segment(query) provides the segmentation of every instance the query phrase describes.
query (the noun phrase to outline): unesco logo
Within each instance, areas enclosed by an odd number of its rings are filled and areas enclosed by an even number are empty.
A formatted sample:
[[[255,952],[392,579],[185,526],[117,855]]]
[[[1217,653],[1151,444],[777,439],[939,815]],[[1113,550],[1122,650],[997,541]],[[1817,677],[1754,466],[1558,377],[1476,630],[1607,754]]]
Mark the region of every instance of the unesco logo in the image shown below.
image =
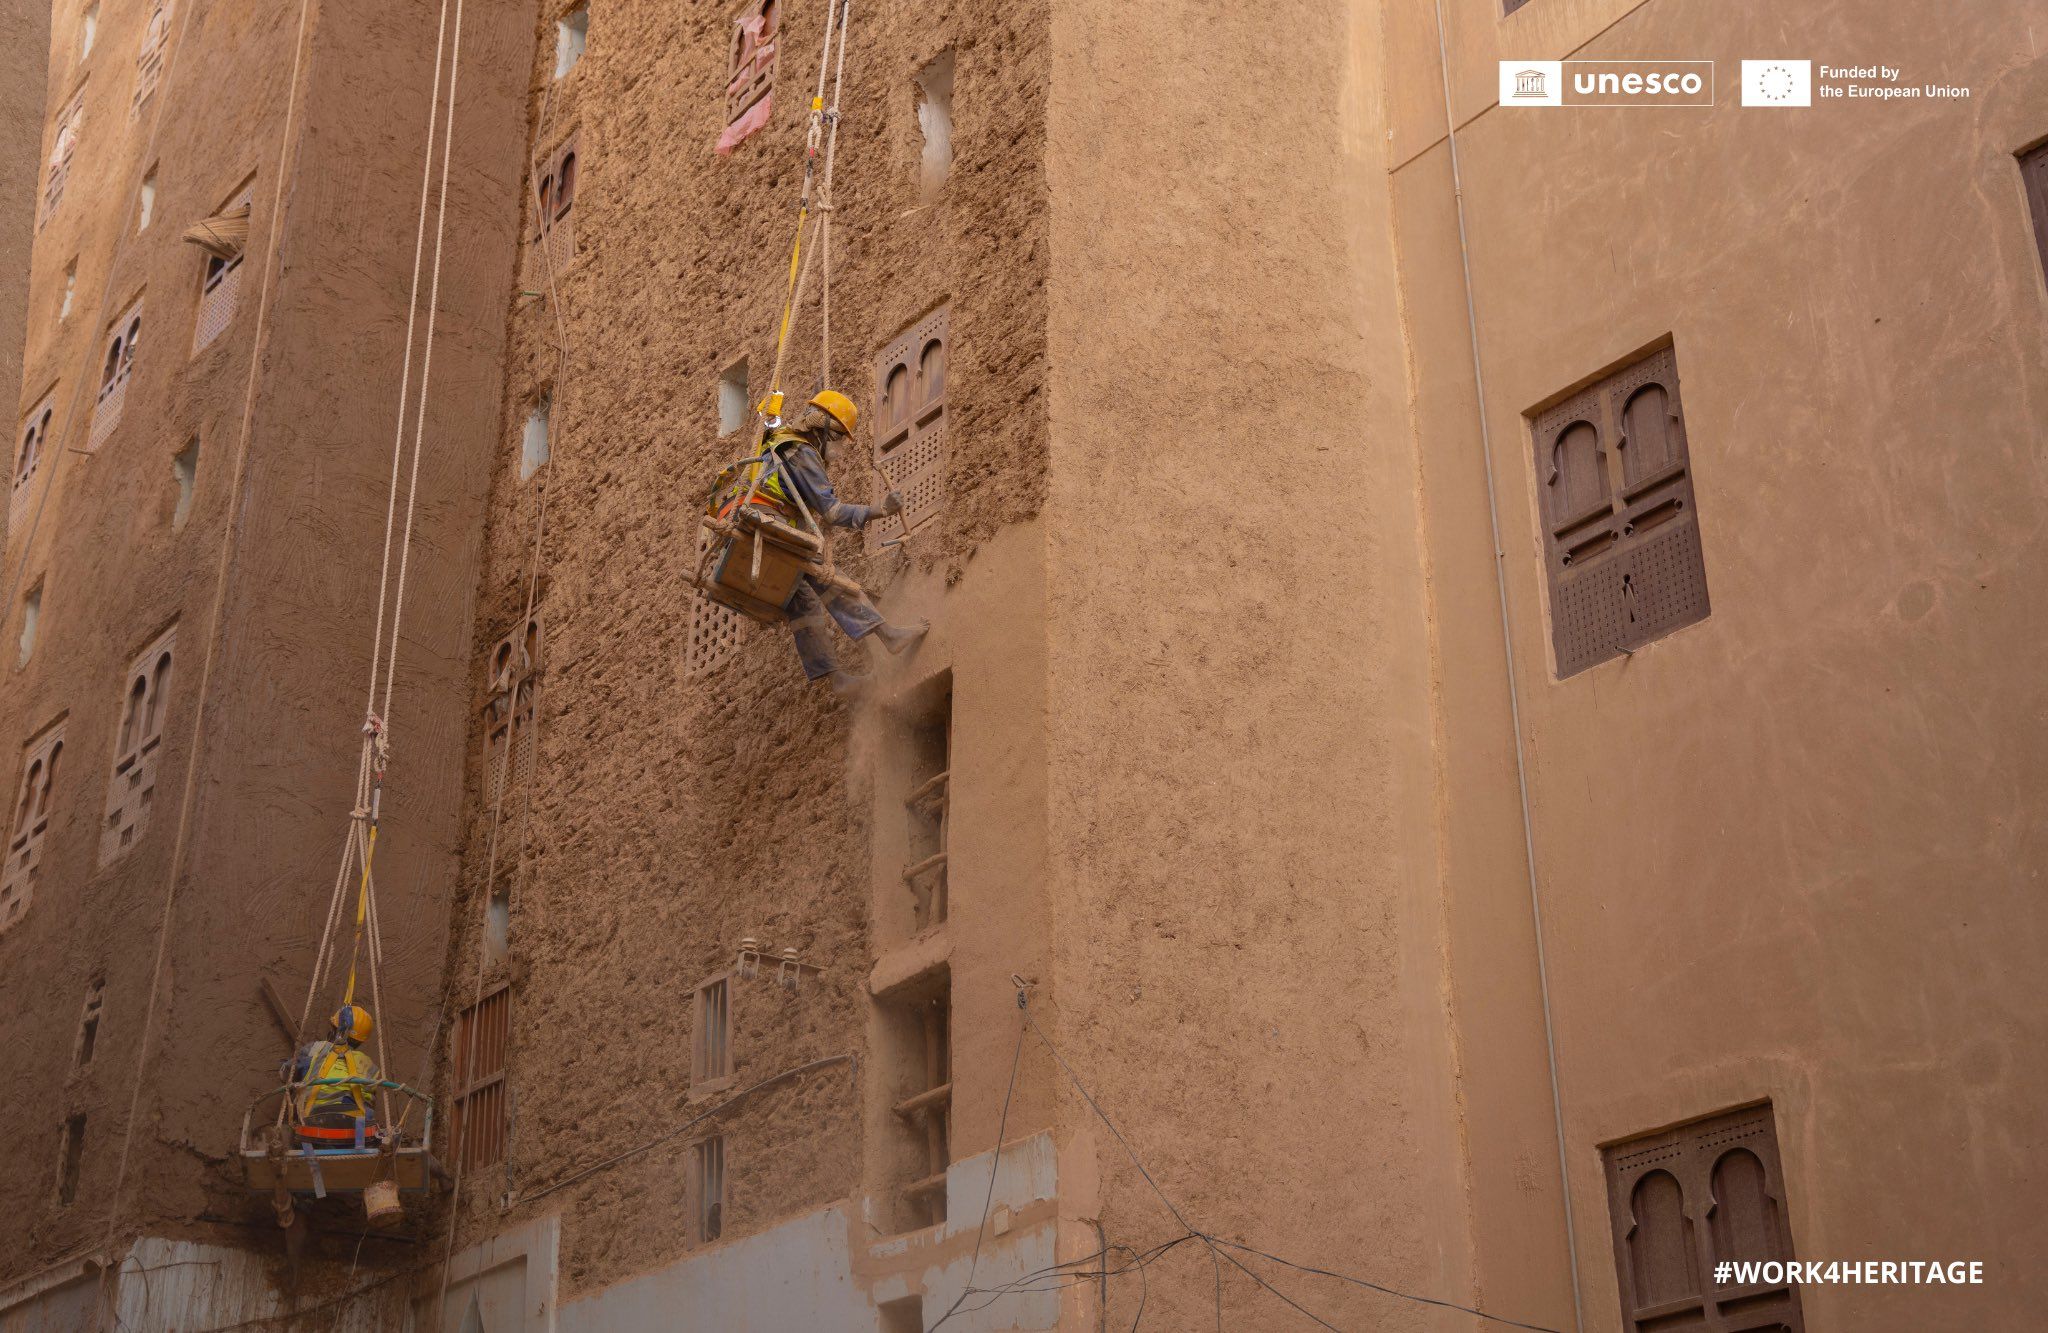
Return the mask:
[[[1676,60],[1625,60],[1499,61],[1499,97],[1501,106],[1660,107],[1710,106],[1714,105],[1714,65],[1712,61]]]

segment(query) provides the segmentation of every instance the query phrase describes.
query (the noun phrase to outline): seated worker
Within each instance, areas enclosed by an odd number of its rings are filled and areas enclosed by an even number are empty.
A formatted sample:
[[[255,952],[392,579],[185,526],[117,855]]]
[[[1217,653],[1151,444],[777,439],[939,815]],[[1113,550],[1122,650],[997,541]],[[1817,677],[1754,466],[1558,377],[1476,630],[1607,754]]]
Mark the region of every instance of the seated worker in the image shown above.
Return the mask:
[[[903,497],[892,490],[878,507],[839,500],[826,469],[826,459],[849,442],[858,419],[856,405],[845,395],[827,388],[814,396],[797,424],[772,429],[762,448],[778,453],[783,469],[763,482],[755,497],[796,517],[781,483],[786,476],[819,524],[859,529],[879,516],[900,514]],[[889,624],[865,595],[806,576],[801,579],[785,608],[791,624],[796,649],[809,680],[828,679],[835,691],[843,695],[855,694],[865,683],[865,677],[842,669],[834,660],[825,631],[828,616],[848,638],[858,641],[873,632],[893,655],[902,653],[928,631],[928,621],[902,627]],[[726,514],[746,495],[747,483],[743,480],[719,512]]]
[[[349,1003],[330,1018],[330,1039],[310,1042],[280,1067],[280,1075],[289,1085],[312,1084],[295,1090],[295,1130],[301,1140],[314,1147],[360,1148],[375,1134],[374,1114],[371,1108],[372,1088],[359,1084],[319,1084],[318,1079],[379,1079],[377,1067],[360,1048],[372,1031],[373,1021],[368,1009]]]

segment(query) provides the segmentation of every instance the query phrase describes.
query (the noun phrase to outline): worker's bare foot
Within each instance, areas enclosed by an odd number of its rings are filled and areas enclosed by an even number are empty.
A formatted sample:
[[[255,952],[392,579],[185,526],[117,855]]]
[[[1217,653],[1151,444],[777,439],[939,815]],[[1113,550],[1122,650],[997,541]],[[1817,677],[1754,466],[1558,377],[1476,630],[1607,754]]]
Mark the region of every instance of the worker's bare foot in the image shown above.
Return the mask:
[[[861,697],[865,692],[869,683],[867,677],[843,669],[839,669],[832,672],[827,679],[835,694],[844,699],[852,700]]]
[[[885,647],[893,655],[900,655],[924,637],[930,627],[928,620],[920,620],[912,625],[899,626],[884,624],[875,631]]]

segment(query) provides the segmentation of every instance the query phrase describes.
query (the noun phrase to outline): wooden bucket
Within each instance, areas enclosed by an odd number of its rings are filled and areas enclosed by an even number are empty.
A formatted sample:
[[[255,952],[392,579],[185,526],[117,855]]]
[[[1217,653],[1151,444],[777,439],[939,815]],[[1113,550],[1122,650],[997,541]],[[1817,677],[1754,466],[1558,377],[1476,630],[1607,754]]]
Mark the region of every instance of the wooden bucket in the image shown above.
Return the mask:
[[[365,1188],[363,1195],[368,1221],[373,1224],[379,1224],[396,1218],[403,1213],[396,1180],[387,1178],[372,1183]]]

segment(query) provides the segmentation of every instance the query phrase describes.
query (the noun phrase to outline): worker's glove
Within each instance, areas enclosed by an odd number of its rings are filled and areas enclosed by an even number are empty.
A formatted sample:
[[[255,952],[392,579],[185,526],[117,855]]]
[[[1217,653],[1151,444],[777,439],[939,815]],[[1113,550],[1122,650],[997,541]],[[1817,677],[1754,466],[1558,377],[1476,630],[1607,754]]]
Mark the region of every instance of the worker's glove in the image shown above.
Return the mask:
[[[901,492],[892,490],[886,495],[880,508],[883,514],[892,516],[900,514],[904,508]]]

